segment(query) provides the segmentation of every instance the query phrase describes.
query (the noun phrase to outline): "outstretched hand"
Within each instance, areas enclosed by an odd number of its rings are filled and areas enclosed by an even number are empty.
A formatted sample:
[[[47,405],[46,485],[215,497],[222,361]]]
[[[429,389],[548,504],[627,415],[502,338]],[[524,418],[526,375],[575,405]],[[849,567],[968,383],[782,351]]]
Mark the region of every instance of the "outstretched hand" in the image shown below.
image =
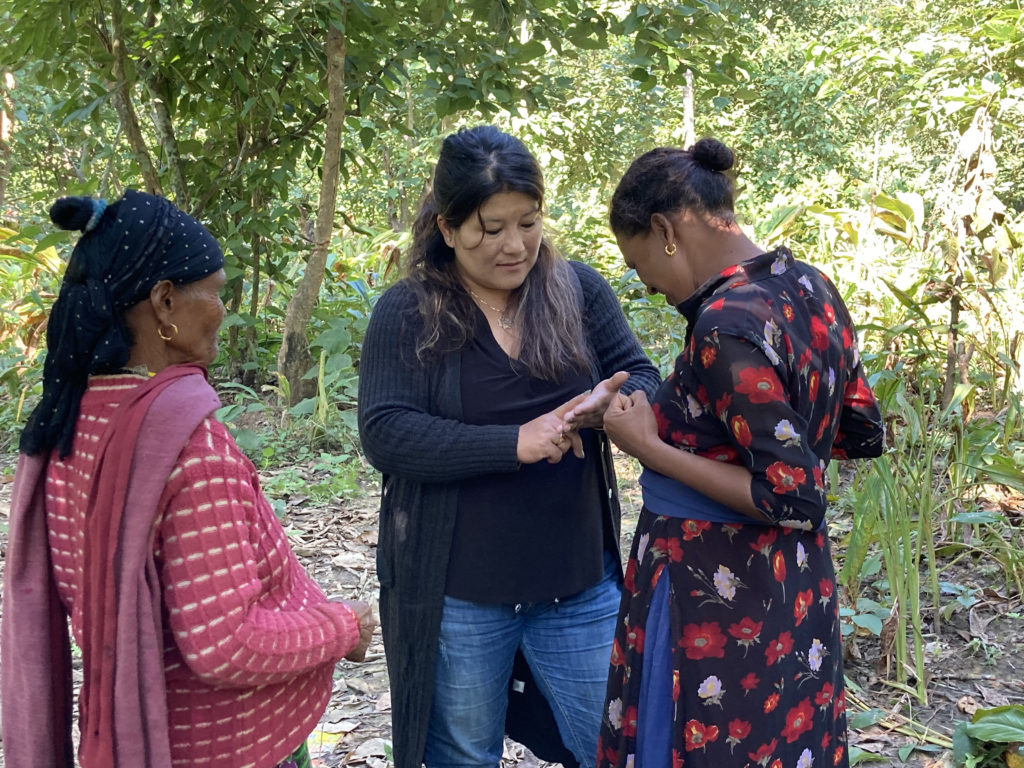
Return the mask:
[[[566,451],[571,448],[577,457],[583,458],[583,447],[581,438],[576,431],[565,429],[565,414],[590,396],[589,392],[584,392],[549,412],[542,415],[520,426],[517,447],[517,458],[521,463],[530,464],[545,460],[551,463],[558,463]]]
[[[603,426],[604,415],[614,398],[618,396],[620,389],[629,377],[629,372],[620,371],[598,383],[583,401],[566,411],[564,419],[565,423],[564,428],[565,432],[574,431],[584,428],[598,428]]]

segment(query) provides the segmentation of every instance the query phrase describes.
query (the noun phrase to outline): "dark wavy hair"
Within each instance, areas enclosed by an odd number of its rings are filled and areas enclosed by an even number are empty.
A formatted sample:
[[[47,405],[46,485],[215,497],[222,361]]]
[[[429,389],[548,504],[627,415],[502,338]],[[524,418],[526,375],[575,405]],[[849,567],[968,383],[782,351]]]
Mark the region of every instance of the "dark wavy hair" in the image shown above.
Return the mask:
[[[702,138],[687,150],[665,147],[650,150],[635,160],[620,181],[612,197],[609,216],[611,229],[617,235],[631,237],[650,231],[651,216],[656,213],[666,214],[688,209],[727,221],[734,220],[733,180],[726,172],[734,165],[733,151],[714,138]]]
[[[457,275],[454,249],[446,243],[436,220],[440,214],[451,228],[457,228],[471,216],[480,216],[479,209],[489,197],[502,192],[519,192],[535,200],[542,211],[544,204],[544,182],[539,164],[523,142],[489,125],[461,129],[445,138],[435,169],[431,191],[424,197],[413,228],[413,241],[407,261],[407,277],[416,295],[423,324],[416,348],[420,361],[462,348],[473,338],[476,307]],[[538,259],[521,286],[509,296],[520,332],[519,362],[535,377],[556,381],[572,371],[585,371],[590,361],[583,332],[579,295],[567,263],[545,236],[541,242]]]

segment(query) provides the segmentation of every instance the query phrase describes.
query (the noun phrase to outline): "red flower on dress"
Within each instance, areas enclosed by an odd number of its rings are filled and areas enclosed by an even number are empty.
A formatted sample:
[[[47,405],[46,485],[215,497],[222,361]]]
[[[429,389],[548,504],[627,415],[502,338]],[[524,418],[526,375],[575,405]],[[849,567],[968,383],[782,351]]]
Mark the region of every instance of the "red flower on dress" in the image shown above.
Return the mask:
[[[611,652],[610,662],[613,667],[625,666],[625,657],[617,638],[613,642],[613,646]]]
[[[749,758],[763,766],[767,764],[773,753],[777,745],[777,739],[772,739],[769,743],[763,744],[754,752],[747,753]]]
[[[701,348],[700,358],[705,369],[709,368],[714,362],[717,355],[717,351],[715,347],[711,345],[706,345]]]
[[[696,749],[703,749],[709,743],[717,740],[719,733],[718,727],[714,725],[705,725],[691,718],[684,727],[685,748],[687,752]]]
[[[810,346],[814,349],[820,351],[827,349],[829,341],[827,327],[819,317],[815,316],[811,318],[810,334],[811,332]]]
[[[797,367],[801,371],[809,367],[812,357],[810,349],[805,347],[798,360]]]
[[[723,658],[725,654],[724,650],[727,638],[721,632],[718,622],[705,622],[698,624],[688,624],[684,626],[683,634],[678,643],[680,647],[684,648],[686,657],[693,660],[708,658]]]
[[[778,759],[773,760],[769,767],[770,768],[783,768],[783,765],[781,759],[776,758]]]
[[[680,683],[679,670],[673,670],[673,690],[672,697],[674,702],[678,700],[680,692]]]
[[[782,462],[776,461],[766,469],[766,477],[773,485],[773,492],[780,495],[796,489],[805,482],[806,476],[802,468],[790,466]]]
[[[852,334],[849,328],[845,327],[842,330],[842,341],[844,349],[848,349],[852,346],[853,340]]]
[[[763,709],[765,713],[770,713],[776,709],[780,698],[779,693],[774,692],[768,696],[763,705]]]
[[[777,550],[773,553],[772,560],[772,567],[775,580],[780,583],[784,583],[786,576],[786,565],[783,550]]]
[[[759,641],[759,637],[763,624],[762,622],[756,622],[749,617],[743,617],[740,622],[731,624],[728,629],[729,634],[737,640],[738,644],[748,646]]]
[[[728,740],[737,742],[747,737],[751,731],[751,726],[750,722],[738,719],[734,719],[728,723],[729,733]]]
[[[669,420],[663,411],[659,403],[656,402],[650,405],[655,418],[659,436],[663,439],[669,434],[671,427]]]
[[[702,453],[706,458],[725,463],[736,463],[737,453],[735,449],[732,445],[718,445]]]
[[[638,627],[628,627],[626,635],[627,642],[627,646],[634,649],[639,653],[643,653],[645,637],[645,629]]]
[[[718,298],[708,305],[707,310],[720,310],[724,307],[725,299],[723,298]]]
[[[749,448],[752,438],[749,426],[745,418],[741,415],[735,415],[730,421],[730,426],[733,434],[739,444],[745,448]]]
[[[666,564],[662,563],[657,566],[654,573],[651,578],[650,585],[652,589],[656,587],[659,579]]]
[[[739,372],[739,382],[735,387],[735,391],[747,395],[752,404],[763,404],[773,402],[782,402],[786,399],[782,385],[773,369],[769,367],[748,367]]]
[[[833,308],[830,304],[826,303],[823,306],[823,312],[826,322],[830,325],[835,322],[835,313]]]
[[[825,414],[820,421],[816,434],[816,442],[821,440],[826,430],[831,424],[831,414]]]
[[[874,404],[875,400],[872,390],[862,378],[857,378],[848,382],[844,391],[844,404],[850,407],[866,407]]]
[[[820,373],[817,371],[812,371],[809,376],[808,385],[809,398],[812,402],[816,401],[820,382]]]
[[[731,393],[725,393],[715,401],[715,413],[717,417],[722,418],[723,415],[728,409],[731,404]]]
[[[653,549],[666,554],[671,561],[676,562],[680,562],[683,557],[683,553],[680,541],[678,537],[671,537],[669,538],[659,538],[654,541],[652,545]]]
[[[827,578],[824,578],[819,581],[819,588],[820,596],[819,601],[822,605],[824,607],[831,598],[834,592],[834,584],[832,580]]]
[[[671,444],[677,447],[682,447],[691,448],[696,446],[696,434],[692,433],[684,433],[680,430],[673,430],[670,434],[670,440]]]
[[[710,404],[710,399],[706,387],[702,384],[697,387],[695,396],[699,404],[706,407]]]
[[[759,677],[755,672],[750,672],[740,680],[741,687],[746,691],[750,691],[756,688],[760,681]]]
[[[626,710],[622,718],[621,725],[621,732],[623,737],[635,737],[637,730],[637,706],[629,706]]]
[[[630,557],[627,563],[624,578],[624,587],[632,593],[635,592],[635,577],[637,569],[637,563],[635,557]]]
[[[826,707],[832,699],[833,693],[833,687],[831,683],[825,682],[823,685],[821,690],[815,695],[815,704],[822,708]]]
[[[813,601],[813,593],[811,589],[797,593],[794,605],[794,611],[795,625],[799,626],[806,616],[810,605]]]
[[[840,716],[844,714],[846,710],[845,701],[845,689],[833,698],[833,713],[834,719],[839,719]]]
[[[844,755],[844,745],[838,745],[835,750],[833,757],[833,765],[838,765],[842,762]]]
[[[788,303],[784,303],[782,308],[782,312],[785,319],[788,323],[792,323],[795,315],[792,305]]]
[[[752,549],[759,552],[767,558],[776,539],[777,533],[776,528],[769,528],[766,532],[761,534],[754,543],[749,545]]]
[[[683,540],[690,541],[701,536],[704,531],[709,530],[712,526],[710,521],[690,519],[684,519],[681,526],[683,533]],[[683,558],[681,550],[679,560],[673,559],[677,562]],[[678,539],[675,539],[677,545],[678,547]]]
[[[779,659],[784,657],[792,651],[793,643],[792,634],[788,631],[784,631],[776,638],[769,643],[765,650],[766,665],[770,666],[776,663]]]
[[[788,744],[798,740],[801,735],[811,729],[813,724],[813,710],[809,698],[804,698],[800,703],[789,710],[786,716],[786,724],[781,733],[786,739]]]

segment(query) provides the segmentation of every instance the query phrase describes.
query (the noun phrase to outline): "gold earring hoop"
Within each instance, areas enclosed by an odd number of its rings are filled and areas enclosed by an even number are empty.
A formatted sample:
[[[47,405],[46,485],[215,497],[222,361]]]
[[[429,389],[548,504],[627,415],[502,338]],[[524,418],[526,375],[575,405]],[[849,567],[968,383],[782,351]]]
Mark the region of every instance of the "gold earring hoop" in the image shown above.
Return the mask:
[[[676,252],[677,248],[676,244],[673,242],[666,245],[664,249],[665,253],[669,256],[673,256]]]
[[[171,330],[171,335],[165,335],[163,331],[162,326],[158,326],[158,335],[161,340],[168,342],[174,339],[178,333],[178,327],[173,323],[169,323]]]

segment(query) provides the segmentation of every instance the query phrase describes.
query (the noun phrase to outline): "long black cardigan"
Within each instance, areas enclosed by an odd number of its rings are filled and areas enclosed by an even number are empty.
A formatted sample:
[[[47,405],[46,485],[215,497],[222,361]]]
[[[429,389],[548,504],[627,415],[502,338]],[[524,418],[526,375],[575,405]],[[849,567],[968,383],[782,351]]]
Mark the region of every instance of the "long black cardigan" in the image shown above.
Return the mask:
[[[455,352],[426,367],[415,362],[414,344],[420,321],[414,296],[404,280],[384,292],[374,308],[362,349],[358,402],[359,431],[363,449],[370,463],[383,474],[376,571],[380,584],[380,616],[392,694],[393,754],[396,768],[419,768],[422,762],[433,690],[433,677],[449,554],[452,540],[460,481],[480,474],[517,471],[518,425],[468,425],[461,422],[460,355]],[[591,375],[594,384],[620,370],[631,372],[623,393],[643,388],[651,397],[661,380],[631,331],[610,285],[592,268],[579,262],[569,262],[579,282],[585,331],[595,365]],[[609,447],[602,433],[602,455],[607,496],[606,535],[617,544],[620,514]]]

